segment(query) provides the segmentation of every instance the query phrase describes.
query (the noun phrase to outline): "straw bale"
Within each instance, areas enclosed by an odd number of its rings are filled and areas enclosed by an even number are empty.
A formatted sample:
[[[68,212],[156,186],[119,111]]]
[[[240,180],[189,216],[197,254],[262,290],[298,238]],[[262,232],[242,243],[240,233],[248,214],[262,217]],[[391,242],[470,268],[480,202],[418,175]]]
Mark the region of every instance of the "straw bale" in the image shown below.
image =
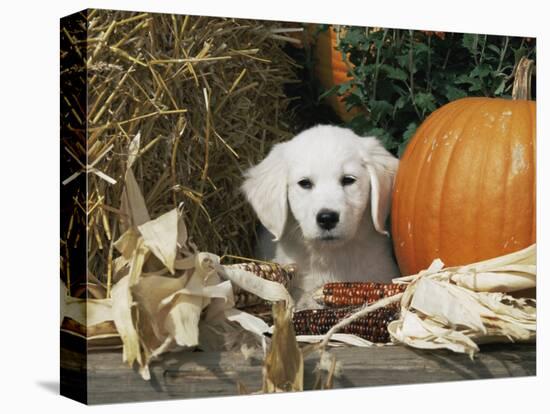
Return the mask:
[[[130,155],[136,157],[133,168],[152,219],[182,203],[190,237],[199,249],[221,255],[253,257],[255,221],[254,215],[239,190],[244,169],[263,158],[274,143],[287,139],[293,134],[289,102],[284,92],[285,85],[296,81],[297,64],[283,51],[285,45],[296,40],[285,35],[285,24],[267,21],[98,10],[91,10],[88,15],[87,55],[86,59],[88,89],[87,106],[87,165],[95,169],[88,175],[88,238],[89,272],[101,280],[106,280],[113,253],[112,243],[121,233],[121,214],[119,210],[127,160]],[[140,148],[129,155],[129,143],[140,133]],[[71,148],[77,152],[85,148]]]

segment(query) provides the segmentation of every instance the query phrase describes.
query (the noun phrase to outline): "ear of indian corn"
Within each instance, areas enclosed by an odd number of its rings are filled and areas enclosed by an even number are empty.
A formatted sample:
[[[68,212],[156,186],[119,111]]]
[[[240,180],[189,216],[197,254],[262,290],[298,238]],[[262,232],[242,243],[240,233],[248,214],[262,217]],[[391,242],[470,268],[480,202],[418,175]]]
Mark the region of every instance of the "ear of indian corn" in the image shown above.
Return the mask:
[[[392,296],[402,292],[406,289],[407,285],[403,284],[370,282],[332,282],[326,284],[314,293],[314,298],[319,304],[330,307],[357,306],[367,303],[372,303],[386,297]]]
[[[233,268],[238,268],[250,272],[263,279],[275,282],[280,283],[287,289],[296,271],[295,267],[292,265],[287,265],[283,266],[273,263],[264,263],[248,262],[226,266]],[[267,302],[259,297],[237,286],[234,286],[233,291],[235,299],[235,306],[238,308],[244,308],[264,304]]]
[[[385,343],[390,342],[390,337],[387,329],[388,323],[399,318],[399,310],[398,306],[388,306],[376,310],[370,313],[366,316],[358,319],[342,328],[339,332],[342,333],[353,334],[375,343]],[[341,320],[358,310],[358,307],[346,307],[342,308],[309,309],[300,311],[294,313],[293,318],[294,327],[297,335],[322,335],[326,333]]]

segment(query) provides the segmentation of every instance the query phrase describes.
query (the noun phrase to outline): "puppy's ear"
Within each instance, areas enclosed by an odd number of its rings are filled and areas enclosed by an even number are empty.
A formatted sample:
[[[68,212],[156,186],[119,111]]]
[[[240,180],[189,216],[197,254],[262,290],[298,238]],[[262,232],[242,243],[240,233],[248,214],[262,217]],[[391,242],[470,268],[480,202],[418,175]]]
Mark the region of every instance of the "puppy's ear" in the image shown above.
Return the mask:
[[[274,146],[268,155],[261,163],[248,169],[244,174],[245,180],[241,188],[252,206],[261,222],[275,237],[275,241],[279,240],[283,232],[287,218],[287,169],[284,157],[284,144],[279,144]]]
[[[391,209],[391,201],[394,179],[398,168],[399,160],[386,150],[376,138],[369,137],[365,138],[361,138],[363,142],[363,158],[369,174],[371,182],[371,212],[375,230],[382,234],[389,235],[388,231],[385,230],[385,225]]]

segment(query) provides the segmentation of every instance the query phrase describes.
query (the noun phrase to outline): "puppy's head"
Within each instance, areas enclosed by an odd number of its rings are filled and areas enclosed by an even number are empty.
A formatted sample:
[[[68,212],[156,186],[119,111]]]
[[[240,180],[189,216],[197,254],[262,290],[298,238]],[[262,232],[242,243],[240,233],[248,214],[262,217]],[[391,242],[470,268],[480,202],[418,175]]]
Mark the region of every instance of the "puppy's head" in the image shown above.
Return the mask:
[[[317,126],[301,133],[290,141],[276,145],[263,161],[246,172],[243,190],[263,225],[278,239],[283,235],[289,207],[298,224],[304,239],[310,243],[338,244],[354,238],[367,207],[370,201],[372,220],[377,231],[386,234],[384,227],[391,205],[391,193],[398,160],[385,150],[375,138],[361,138],[348,129],[332,126]]]

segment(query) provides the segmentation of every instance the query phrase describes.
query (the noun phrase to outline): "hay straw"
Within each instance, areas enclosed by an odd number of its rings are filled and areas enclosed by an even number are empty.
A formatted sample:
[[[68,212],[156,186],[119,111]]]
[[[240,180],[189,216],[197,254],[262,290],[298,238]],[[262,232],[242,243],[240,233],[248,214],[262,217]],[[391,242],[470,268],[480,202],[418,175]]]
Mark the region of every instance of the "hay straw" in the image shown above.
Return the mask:
[[[80,174],[87,174],[88,184],[87,210],[76,197],[75,201],[88,215],[88,272],[104,282],[112,278],[113,244],[115,230],[121,218],[119,210],[129,143],[140,132],[141,139],[140,149],[133,167],[137,181],[143,192],[151,217],[155,218],[183,203],[183,213],[192,240],[202,250],[228,257],[253,257],[255,218],[239,191],[244,169],[262,159],[273,144],[289,138],[295,131],[291,131],[292,119],[286,108],[290,100],[284,94],[284,84],[296,81],[296,64],[283,52],[284,45],[295,40],[284,34],[293,30],[284,24],[275,22],[100,10],[91,10],[88,15],[87,54],[86,58],[88,91],[87,102],[88,149],[79,141],[64,149],[81,164]],[[87,158],[87,166],[79,162]],[[66,181],[76,177],[61,177]],[[71,237],[82,237],[74,232]],[[68,264],[65,273],[69,277]]]

